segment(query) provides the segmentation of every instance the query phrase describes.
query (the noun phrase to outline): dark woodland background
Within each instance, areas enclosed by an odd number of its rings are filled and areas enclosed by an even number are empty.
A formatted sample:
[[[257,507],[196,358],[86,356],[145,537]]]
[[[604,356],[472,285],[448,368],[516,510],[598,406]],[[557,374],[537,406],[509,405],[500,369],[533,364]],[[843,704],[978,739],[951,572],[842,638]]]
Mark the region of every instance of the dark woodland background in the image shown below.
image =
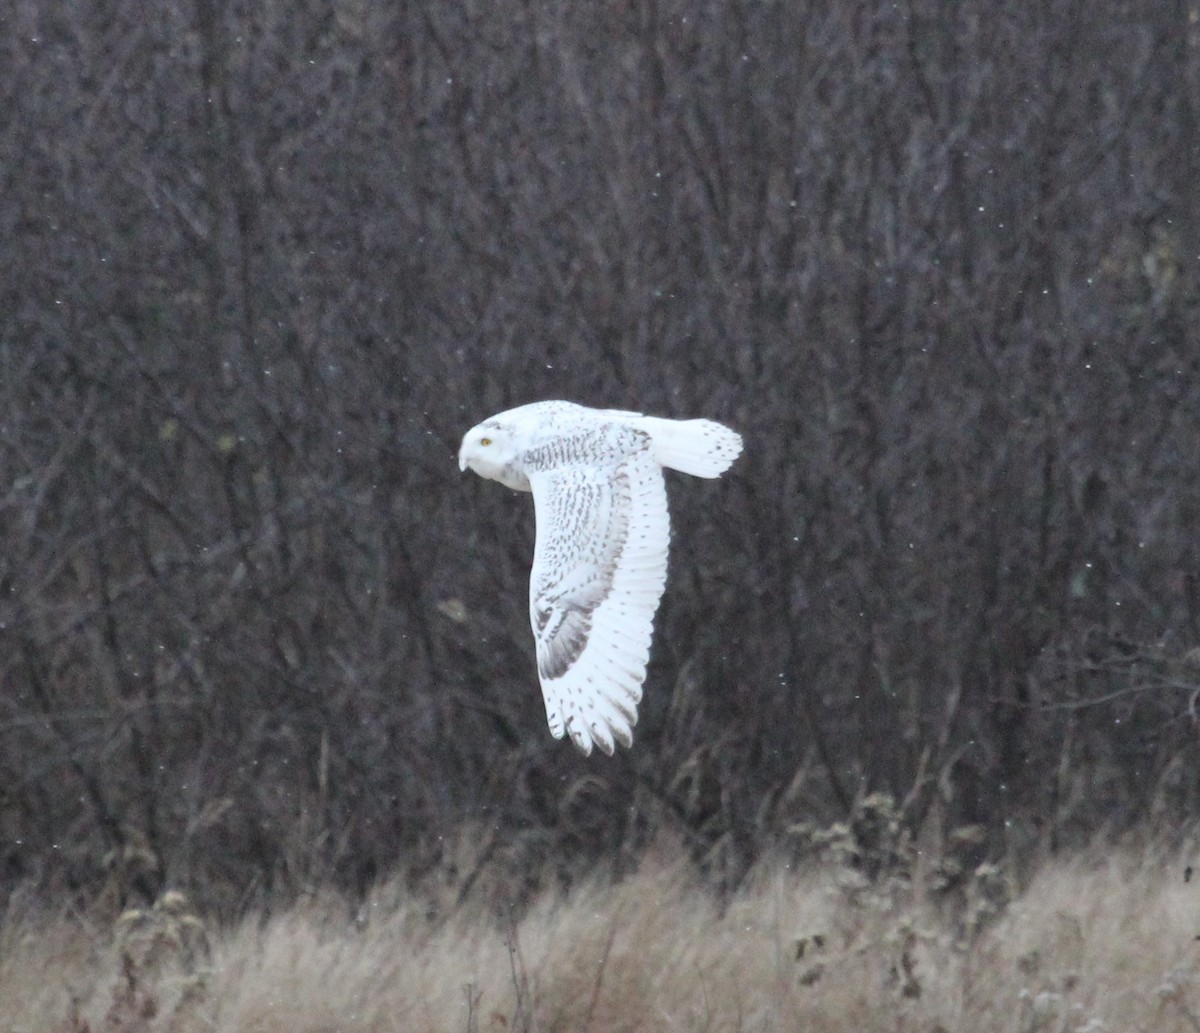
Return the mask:
[[[0,78],[0,887],[135,898],[177,884],[220,908],[331,883],[356,891],[394,870],[470,881],[484,868],[530,879],[634,862],[656,834],[676,838],[724,884],[808,826],[846,820],[867,793],[891,793],[904,826],[925,837],[978,824],[985,853],[1068,846],[1100,832],[1183,829],[1200,804],[1200,540],[1200,25],[1194,0],[998,3],[993,0],[653,0],[576,4],[475,0],[454,3],[4,0]],[[673,564],[633,751],[585,759],[547,734],[525,601],[534,522],[530,500],[456,469],[463,430],[501,408],[549,397],[725,421],[746,435],[746,455],[715,483],[672,476]]]

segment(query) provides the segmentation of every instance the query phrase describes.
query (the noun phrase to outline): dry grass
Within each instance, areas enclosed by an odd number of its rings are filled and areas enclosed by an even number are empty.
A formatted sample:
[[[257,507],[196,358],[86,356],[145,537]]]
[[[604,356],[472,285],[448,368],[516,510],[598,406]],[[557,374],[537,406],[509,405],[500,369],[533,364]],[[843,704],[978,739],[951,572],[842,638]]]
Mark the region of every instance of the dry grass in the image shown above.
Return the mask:
[[[1047,862],[1011,902],[1004,901],[1003,881],[987,870],[952,908],[906,878],[873,886],[836,864],[796,872],[783,865],[765,866],[724,909],[681,865],[660,861],[615,886],[595,882],[565,896],[548,895],[534,902],[514,929],[476,911],[436,923],[396,886],[386,886],[357,910],[335,899],[305,903],[271,917],[253,915],[229,930],[207,930],[177,894],[106,929],[14,906],[0,931],[0,1031],[249,1031],[303,1033],[334,1031],[667,1031],[1003,1031],[1007,1033],[1200,1032],[1200,884],[1185,881],[1183,858],[1094,852],[1087,856]]]

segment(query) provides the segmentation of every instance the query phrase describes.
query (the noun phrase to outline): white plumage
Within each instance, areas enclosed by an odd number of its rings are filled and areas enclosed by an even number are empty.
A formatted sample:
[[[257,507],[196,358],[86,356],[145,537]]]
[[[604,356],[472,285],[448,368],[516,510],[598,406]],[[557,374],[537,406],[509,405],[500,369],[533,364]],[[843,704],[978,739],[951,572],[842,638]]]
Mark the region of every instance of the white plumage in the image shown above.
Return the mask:
[[[465,434],[458,464],[517,490],[533,492],[537,532],[530,586],[530,616],[536,642],[537,664],[551,732],[557,739],[566,734],[587,755],[595,744],[611,756],[615,742],[630,747],[648,661],[654,617],[665,586],[670,529],[662,467],[711,479],[723,473],[742,451],[741,435],[718,423],[704,419],[680,421],[615,410],[597,410],[560,400],[524,405],[489,418]]]

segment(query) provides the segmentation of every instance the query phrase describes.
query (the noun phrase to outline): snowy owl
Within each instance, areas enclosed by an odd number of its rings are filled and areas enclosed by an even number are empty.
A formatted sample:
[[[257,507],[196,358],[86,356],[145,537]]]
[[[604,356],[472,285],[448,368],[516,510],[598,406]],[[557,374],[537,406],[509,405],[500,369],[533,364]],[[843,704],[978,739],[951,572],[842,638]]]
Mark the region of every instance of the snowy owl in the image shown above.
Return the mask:
[[[560,739],[566,732],[585,755],[595,746],[611,756],[616,742],[630,747],[648,661],[654,617],[665,587],[670,530],[663,467],[710,479],[724,472],[742,451],[741,435],[718,423],[702,419],[680,421],[615,410],[599,410],[564,401],[546,401],[521,406],[489,418],[465,433],[459,455],[459,468],[533,494],[537,529],[530,583],[530,617],[536,644],[537,665],[551,734]]]

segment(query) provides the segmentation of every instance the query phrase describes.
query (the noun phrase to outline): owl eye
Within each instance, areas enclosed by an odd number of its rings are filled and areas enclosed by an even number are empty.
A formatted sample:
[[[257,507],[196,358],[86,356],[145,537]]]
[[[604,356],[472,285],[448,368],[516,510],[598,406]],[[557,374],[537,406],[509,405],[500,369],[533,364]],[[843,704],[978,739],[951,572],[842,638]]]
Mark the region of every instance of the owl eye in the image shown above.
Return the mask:
[[[483,446],[490,446],[492,443],[492,439],[488,437],[482,437],[479,443]]]

